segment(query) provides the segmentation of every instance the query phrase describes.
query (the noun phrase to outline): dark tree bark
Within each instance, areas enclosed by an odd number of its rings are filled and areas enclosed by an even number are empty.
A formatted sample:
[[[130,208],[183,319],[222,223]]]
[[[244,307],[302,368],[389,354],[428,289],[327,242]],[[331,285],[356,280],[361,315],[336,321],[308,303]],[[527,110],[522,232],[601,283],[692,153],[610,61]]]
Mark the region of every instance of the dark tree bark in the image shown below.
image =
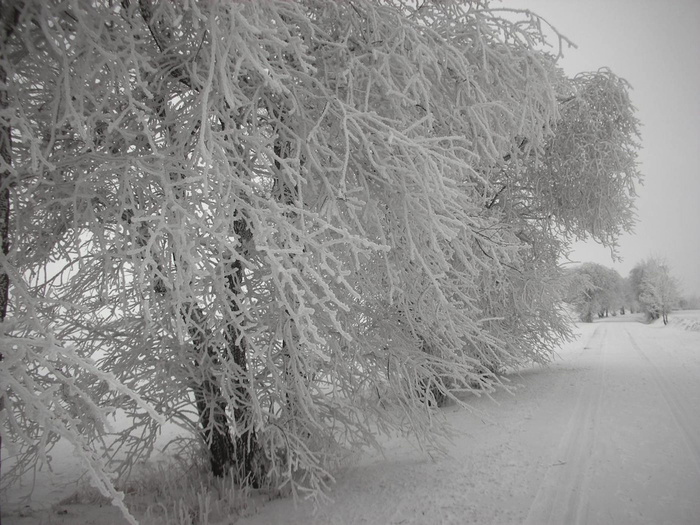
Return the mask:
[[[235,349],[237,337],[231,338],[227,332],[228,355],[218,356],[210,341],[211,327],[207,327],[204,314],[196,303],[188,303],[181,308],[180,314],[187,324],[190,337],[192,337],[194,374],[189,379],[194,395],[201,427],[202,437],[208,451],[212,472],[215,476],[220,477],[228,473],[234,465],[241,474],[241,480],[245,479],[251,470],[249,458],[241,457],[242,441],[251,436],[237,436],[235,444],[232,435],[228,412],[228,404],[222,393],[220,380],[214,373],[216,367],[221,364],[221,359],[232,355],[244,376],[246,368],[245,349]],[[154,20],[154,5],[152,0],[138,0],[139,11],[158,49],[162,53],[168,48],[172,36],[166,24]],[[182,68],[178,67],[170,72],[171,77],[179,83],[187,90],[195,89],[186,72]],[[161,96],[158,100],[157,104],[159,117],[167,122],[167,97]],[[237,406],[234,409],[234,421],[242,419],[241,408]],[[240,288],[233,292],[236,296],[240,295]],[[173,136],[173,130],[168,128],[168,135]],[[177,173],[172,178],[181,177]]]
[[[235,378],[234,390],[236,394],[237,403],[233,408],[233,416],[236,429],[240,429],[235,438],[235,443],[234,447],[237,473],[239,482],[247,482],[256,488],[260,486],[263,475],[256,460],[259,452],[259,447],[250,411],[251,395],[251,386],[248,379],[247,345],[245,337],[242,337],[239,328],[232,322],[227,326],[226,337],[228,349],[228,357],[232,357],[237,371]],[[230,262],[229,271],[226,276],[227,287],[231,295],[231,311],[234,316],[240,311],[238,299],[242,296],[243,266],[241,260],[237,259]],[[250,230],[244,219],[238,219],[235,223],[236,233],[243,244],[250,236]]]
[[[276,175],[272,191],[273,197],[279,202],[286,206],[294,204],[297,198],[298,192],[297,186],[284,175],[282,161],[290,156],[291,144],[285,136],[284,130],[287,113],[286,109],[270,108],[278,127],[274,131],[276,138],[274,145],[274,164]],[[284,366],[284,373],[287,389],[285,393],[285,400],[288,416],[292,425],[296,424],[298,408],[297,397],[294,392],[297,374],[290,351],[293,341],[288,341],[285,333],[282,343],[282,355]],[[291,323],[290,332],[290,338],[294,332],[293,326],[294,322],[288,310],[285,309],[283,323]],[[287,216],[290,222],[296,221],[297,213],[289,212]]]
[[[0,170],[0,248],[4,256],[9,255],[10,245],[10,168],[12,161],[12,147],[11,126],[6,120],[0,123],[0,157],[5,167]],[[7,49],[7,43],[18,22],[19,12],[15,7],[9,6],[4,2],[0,1],[0,44],[3,49]],[[9,275],[4,268],[0,266],[0,323],[6,319],[9,302]],[[9,107],[9,94],[6,88],[8,79],[3,61],[4,57],[0,53],[0,86],[0,111],[4,113]],[[0,411],[4,410],[4,405],[0,397]],[[0,361],[4,360],[3,355],[0,351]],[[2,472],[2,464],[0,459],[0,475]],[[0,436],[0,449],[2,446],[2,440]]]
[[[222,395],[218,380],[213,373],[213,366],[217,364],[216,354],[209,341],[208,330],[205,326],[204,316],[199,306],[190,304],[183,307],[182,314],[189,327],[189,333],[193,342],[195,375],[190,379],[202,430],[202,436],[208,450],[212,473],[219,478],[225,475],[234,464],[234,456],[235,446],[231,436],[230,427],[227,413],[227,404]]]
[[[3,255],[7,256],[10,248],[9,235],[10,201],[10,172],[9,167],[12,161],[11,144],[11,130],[9,125],[3,123],[0,127],[0,156],[6,168],[0,171],[0,242]],[[9,295],[9,276],[4,268],[0,268],[0,322],[4,321],[7,314]],[[8,109],[8,94],[6,89],[0,89],[0,112]],[[6,71],[0,62],[0,84],[5,85],[7,81]],[[0,360],[2,360],[2,353],[0,353]]]
[[[445,394],[434,380],[421,379],[418,386],[418,397],[430,406],[441,407],[445,405],[447,398]],[[419,335],[420,345],[421,351],[434,356],[432,347],[424,337]]]
[[[5,256],[9,255],[10,243],[10,167],[12,163],[12,144],[11,127],[8,121],[1,121],[0,126],[0,154],[4,167],[0,172],[0,248]],[[3,50],[7,49],[8,41],[17,25],[20,13],[15,7],[0,0],[0,44]],[[6,318],[9,300],[9,276],[4,268],[0,268],[0,323]],[[0,54],[0,111],[4,113],[9,107],[9,94],[6,88],[8,80],[3,61],[4,57]],[[4,358],[0,353],[0,361]]]

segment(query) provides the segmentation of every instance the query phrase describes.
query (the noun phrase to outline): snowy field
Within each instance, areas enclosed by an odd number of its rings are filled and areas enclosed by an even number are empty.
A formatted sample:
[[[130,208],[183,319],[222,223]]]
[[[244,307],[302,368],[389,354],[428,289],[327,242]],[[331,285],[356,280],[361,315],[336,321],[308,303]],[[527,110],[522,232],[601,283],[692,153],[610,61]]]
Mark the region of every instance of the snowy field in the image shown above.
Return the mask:
[[[209,523],[246,525],[291,524],[548,524],[576,523],[605,524],[697,524],[700,516],[700,311],[674,313],[667,327],[660,323],[645,325],[635,316],[618,316],[579,327],[580,339],[562,348],[555,363],[548,367],[532,367],[510,377],[516,395],[500,392],[491,399],[474,397],[472,414],[452,406],[443,409],[457,431],[445,457],[428,458],[399,438],[389,441],[385,456],[373,455],[362,457],[339,473],[331,495],[334,502],[315,511],[312,505],[303,502],[296,506],[289,499],[255,500],[239,514],[210,516]],[[45,510],[25,509],[19,517],[17,494],[3,495],[4,525],[73,524],[124,524],[116,509],[94,503],[64,504]],[[67,488],[59,486],[75,476],[70,457],[60,458],[61,473],[37,480],[36,491],[45,507],[66,495]]]

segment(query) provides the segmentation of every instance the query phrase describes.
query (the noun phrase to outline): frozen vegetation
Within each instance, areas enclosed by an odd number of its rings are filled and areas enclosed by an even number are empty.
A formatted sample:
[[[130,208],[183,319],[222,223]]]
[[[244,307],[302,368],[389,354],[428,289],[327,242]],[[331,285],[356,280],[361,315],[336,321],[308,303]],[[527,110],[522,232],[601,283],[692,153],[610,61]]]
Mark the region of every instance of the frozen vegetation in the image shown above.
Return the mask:
[[[500,390],[491,397],[468,397],[471,412],[453,404],[441,409],[455,432],[443,455],[427,456],[402,437],[384,438],[385,454],[362,452],[338,472],[327,503],[315,512],[311,501],[294,506],[292,499],[258,491],[244,501],[237,492],[211,489],[198,499],[175,481],[147,476],[147,481],[136,485],[127,499],[140,509],[152,504],[152,510],[143,524],[166,523],[166,509],[173,523],[190,523],[177,517],[177,495],[201,504],[208,500],[209,518],[196,523],[250,525],[285,524],[410,524],[519,523],[542,524],[581,523],[694,524],[700,511],[700,421],[697,416],[697,401],[700,397],[700,332],[681,328],[700,324],[700,311],[671,313],[669,325],[642,323],[642,314],[611,318],[577,326],[578,339],[563,346],[551,366],[528,366],[508,376],[512,394]],[[52,483],[44,472],[37,482],[35,500],[23,519],[16,515],[23,490],[15,489],[4,507],[13,513],[8,524],[37,525],[41,523],[113,525],[126,523],[117,511],[101,506],[85,490],[46,511],[40,510],[75,492],[75,485],[63,485],[78,476],[74,461],[62,459]]]
[[[669,266],[660,258],[650,258],[635,265],[628,277],[623,279],[615,270],[593,263],[584,263],[569,270],[569,287],[566,301],[573,309],[582,321],[592,322],[594,318],[642,311],[647,321],[661,319],[664,324],[668,324],[668,314],[676,307],[683,303],[690,303],[693,299],[683,299],[679,297],[678,283],[672,275]]]
[[[343,489],[334,479],[352,480],[347,462],[383,450],[400,464],[405,445],[392,441],[398,435],[437,459],[445,447],[464,459],[482,420],[496,419],[500,409],[539,399],[511,377],[516,369],[534,379],[564,381],[561,362],[542,370],[573,331],[564,303],[571,278],[558,266],[574,240],[592,239],[614,250],[619,234],[633,228],[639,127],[626,82],[607,68],[567,77],[556,62],[569,42],[534,13],[477,2],[420,2],[352,0],[158,2],[153,0],[29,1],[0,4],[0,416],[3,495],[41,468],[53,466],[59,478],[75,462],[107,511],[135,525],[135,515],[177,523],[224,521],[268,497],[322,503]],[[460,484],[479,490],[508,472],[479,463],[456,476]],[[638,300],[663,307],[661,273],[648,267]],[[439,459],[427,467],[428,483],[440,485],[437,469],[460,464]],[[585,339],[606,355],[607,325]],[[149,480],[148,472],[165,440],[178,436]],[[142,513],[160,492],[172,497],[167,501]],[[599,406],[595,388],[580,415]],[[509,443],[508,428],[501,433],[488,443]],[[546,490],[534,500],[547,512]],[[469,405],[478,408],[479,416],[464,416]],[[456,433],[455,450],[444,439]]]

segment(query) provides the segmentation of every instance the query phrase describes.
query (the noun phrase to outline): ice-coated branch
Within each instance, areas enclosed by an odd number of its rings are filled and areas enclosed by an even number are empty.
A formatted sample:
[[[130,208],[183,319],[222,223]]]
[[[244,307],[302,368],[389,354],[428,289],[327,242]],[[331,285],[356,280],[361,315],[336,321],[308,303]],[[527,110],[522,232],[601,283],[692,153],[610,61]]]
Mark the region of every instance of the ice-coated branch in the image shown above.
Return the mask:
[[[2,262],[11,277],[6,337],[29,342],[51,335],[56,346],[73,352],[53,354],[52,373],[70,392],[74,382],[61,366],[82,367],[80,401],[96,416],[117,404],[143,440],[118,432],[105,457],[127,456],[117,471],[123,475],[154,446],[155,413],[193,431],[217,475],[234,470],[236,482],[287,487],[295,494],[321,498],[327,475],[348,450],[376,443],[375,431],[407,430],[423,447],[440,446],[435,437],[448,434],[435,407],[448,399],[463,404],[465,393],[487,393],[502,384],[498,374],[529,361],[545,362],[569,329],[559,305],[564,282],[557,261],[572,238],[590,235],[610,245],[631,222],[636,168],[636,122],[624,82],[606,70],[567,80],[552,57],[542,52],[543,21],[529,12],[502,12],[488,3],[331,1],[319,0],[175,4],[146,1],[70,5],[25,1],[0,59],[6,77],[1,128],[12,130],[4,166],[11,164],[10,233],[13,243]],[[14,382],[14,412],[3,431],[30,455],[42,433],[36,423],[16,415],[36,403],[29,390]],[[28,351],[17,355],[27,384],[44,385]],[[72,405],[57,397],[43,415],[64,418]]]

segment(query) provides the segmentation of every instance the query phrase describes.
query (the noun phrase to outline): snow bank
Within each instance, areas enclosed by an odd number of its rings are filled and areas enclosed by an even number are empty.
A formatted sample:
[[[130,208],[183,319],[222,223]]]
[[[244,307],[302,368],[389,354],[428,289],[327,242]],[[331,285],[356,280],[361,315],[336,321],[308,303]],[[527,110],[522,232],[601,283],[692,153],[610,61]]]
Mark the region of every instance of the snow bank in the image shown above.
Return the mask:
[[[700,331],[700,310],[689,310],[687,311],[682,311],[674,312],[669,318],[669,325],[678,328],[691,331]]]

